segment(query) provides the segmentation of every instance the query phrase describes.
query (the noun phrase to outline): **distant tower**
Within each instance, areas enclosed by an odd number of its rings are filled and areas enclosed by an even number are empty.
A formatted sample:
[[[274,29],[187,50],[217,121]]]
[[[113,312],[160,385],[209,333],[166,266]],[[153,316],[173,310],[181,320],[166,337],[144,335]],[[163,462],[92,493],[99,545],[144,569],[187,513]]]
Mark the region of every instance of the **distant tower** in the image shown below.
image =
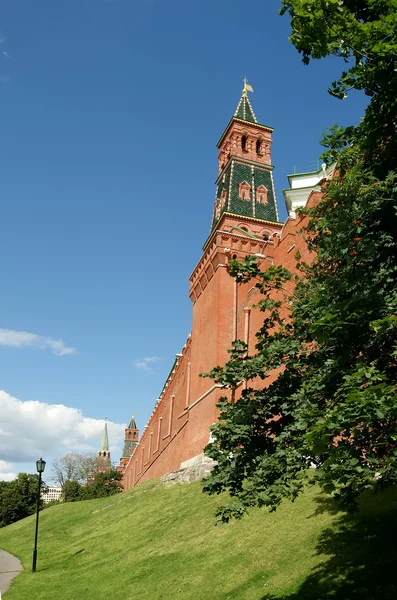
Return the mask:
[[[105,417],[105,421],[104,428],[101,445],[99,451],[98,449],[97,457],[100,458],[105,459],[109,464],[110,466],[110,454],[108,436],[108,432],[107,425],[108,417]]]
[[[124,472],[126,466],[136,446],[138,445],[139,433],[134,416],[133,413],[127,428],[125,430],[125,440],[121,459],[120,460],[120,464],[117,470],[121,472]]]

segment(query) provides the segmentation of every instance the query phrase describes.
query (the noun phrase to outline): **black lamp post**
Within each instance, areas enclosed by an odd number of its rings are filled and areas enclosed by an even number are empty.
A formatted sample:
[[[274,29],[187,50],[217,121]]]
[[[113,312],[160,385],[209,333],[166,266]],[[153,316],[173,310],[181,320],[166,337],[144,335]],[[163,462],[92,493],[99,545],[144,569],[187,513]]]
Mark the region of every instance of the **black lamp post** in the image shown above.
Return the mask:
[[[36,572],[37,552],[38,527],[39,521],[39,517],[40,501],[41,491],[42,473],[44,472],[46,463],[41,457],[36,463],[36,469],[39,474],[39,478],[37,496],[37,508],[36,519],[35,540],[33,554],[32,572]]]

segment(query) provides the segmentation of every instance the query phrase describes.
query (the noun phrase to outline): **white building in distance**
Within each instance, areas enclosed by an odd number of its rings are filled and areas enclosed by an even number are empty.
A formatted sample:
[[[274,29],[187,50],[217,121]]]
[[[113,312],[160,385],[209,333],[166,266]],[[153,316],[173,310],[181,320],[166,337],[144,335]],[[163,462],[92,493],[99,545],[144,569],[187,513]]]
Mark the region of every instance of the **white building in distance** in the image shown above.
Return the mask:
[[[54,500],[60,500],[61,496],[62,489],[61,487],[53,486],[49,486],[46,493],[42,493],[41,496],[44,502],[47,503]]]

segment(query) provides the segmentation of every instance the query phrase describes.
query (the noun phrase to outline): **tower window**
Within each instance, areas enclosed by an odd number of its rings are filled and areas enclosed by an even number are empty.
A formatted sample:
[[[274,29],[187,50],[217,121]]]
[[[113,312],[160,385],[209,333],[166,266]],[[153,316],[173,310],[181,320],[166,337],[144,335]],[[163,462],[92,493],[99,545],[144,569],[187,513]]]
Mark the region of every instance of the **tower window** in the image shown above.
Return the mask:
[[[261,138],[258,138],[256,142],[256,152],[258,155],[262,155],[261,148],[262,141]]]
[[[268,202],[268,191],[266,187],[262,185],[263,186],[258,187],[256,191],[256,202],[263,204],[267,204]]]
[[[245,181],[239,184],[239,197],[240,199],[249,200],[250,198],[250,194],[251,190],[250,185],[246,182]]]
[[[247,147],[247,136],[244,134],[241,139],[241,146],[243,151],[246,152],[247,150],[246,145]]]

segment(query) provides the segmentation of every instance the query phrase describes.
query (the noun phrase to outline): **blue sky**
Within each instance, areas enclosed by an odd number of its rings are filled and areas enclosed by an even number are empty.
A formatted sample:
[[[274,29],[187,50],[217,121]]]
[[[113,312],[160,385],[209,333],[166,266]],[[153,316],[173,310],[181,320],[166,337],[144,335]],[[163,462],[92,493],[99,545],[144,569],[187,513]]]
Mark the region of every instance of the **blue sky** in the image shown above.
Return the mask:
[[[0,471],[29,470],[41,451],[46,458],[72,450],[98,447],[104,415],[109,415],[113,458],[118,460],[123,427],[133,411],[142,430],[172,364],[191,329],[191,306],[188,294],[188,277],[199,258],[209,231],[217,174],[216,143],[238,104],[245,75],[254,88],[251,99],[258,121],[274,127],[273,157],[275,182],[281,218],[286,217],[282,193],[291,170],[312,170],[320,153],[320,133],[334,123],[357,123],[365,107],[365,98],[357,93],[343,102],[329,96],[326,90],[344,66],[334,58],[304,66],[294,47],[288,42],[289,19],[278,15],[279,0],[237,2],[233,0],[73,0],[67,3],[50,0],[3,0],[0,11],[0,166],[1,262],[0,327],[4,330],[0,336],[0,387],[3,400],[0,417]]]

